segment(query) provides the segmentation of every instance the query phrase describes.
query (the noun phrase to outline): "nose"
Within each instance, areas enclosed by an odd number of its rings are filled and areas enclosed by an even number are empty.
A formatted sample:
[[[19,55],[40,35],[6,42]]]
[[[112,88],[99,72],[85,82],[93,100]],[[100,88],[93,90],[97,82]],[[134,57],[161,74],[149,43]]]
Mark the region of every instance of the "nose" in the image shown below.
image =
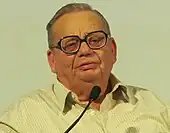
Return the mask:
[[[77,55],[81,57],[82,56],[88,56],[92,55],[93,51],[91,48],[90,49],[86,42],[82,42],[80,46],[80,48],[77,54]]]

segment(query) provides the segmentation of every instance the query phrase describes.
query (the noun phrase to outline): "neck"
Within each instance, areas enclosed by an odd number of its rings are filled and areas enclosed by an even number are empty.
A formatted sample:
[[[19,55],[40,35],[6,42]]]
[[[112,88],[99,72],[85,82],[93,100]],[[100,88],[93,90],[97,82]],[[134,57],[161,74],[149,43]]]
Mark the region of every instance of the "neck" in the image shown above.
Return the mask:
[[[92,108],[99,111],[100,109],[100,107],[101,103],[91,103],[90,107],[91,105],[91,109]]]
[[[100,98],[95,101],[91,103],[91,106],[93,109],[100,110],[100,106],[103,101],[108,93],[110,93],[113,89],[113,88],[110,81],[109,80],[107,87],[107,89],[106,89],[104,94],[103,95],[99,97]]]
[[[73,92],[77,95],[78,101],[78,102],[83,103],[87,103],[89,101],[89,97],[91,90],[92,89],[94,85],[96,85],[100,86],[101,90],[101,92],[99,98],[95,100],[95,101],[91,103],[91,107],[98,110],[100,109],[100,105],[104,99],[107,94],[112,90],[109,89],[113,87],[110,87],[110,82],[102,80],[103,81],[98,84],[99,83],[88,83],[81,80],[76,79],[72,79],[72,81],[70,85],[68,81],[68,80],[58,77],[58,81],[62,83],[65,87]]]

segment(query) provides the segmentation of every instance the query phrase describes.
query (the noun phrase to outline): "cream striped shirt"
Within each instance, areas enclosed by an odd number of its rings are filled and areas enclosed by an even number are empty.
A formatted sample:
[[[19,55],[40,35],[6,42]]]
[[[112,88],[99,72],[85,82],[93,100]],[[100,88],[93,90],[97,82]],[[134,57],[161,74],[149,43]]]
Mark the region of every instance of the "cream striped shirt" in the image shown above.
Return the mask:
[[[99,111],[89,108],[82,118],[77,124],[69,133],[170,133],[170,110],[152,91],[144,89],[131,86],[124,85],[119,82],[115,82],[115,78],[111,73],[110,79],[113,89],[106,97],[102,103]],[[10,106],[6,112],[0,117],[0,133],[63,133],[75,120],[80,114],[83,110],[85,105],[78,104],[75,99],[75,94],[67,90],[61,83],[57,82],[49,88],[37,90],[23,97],[16,103]]]

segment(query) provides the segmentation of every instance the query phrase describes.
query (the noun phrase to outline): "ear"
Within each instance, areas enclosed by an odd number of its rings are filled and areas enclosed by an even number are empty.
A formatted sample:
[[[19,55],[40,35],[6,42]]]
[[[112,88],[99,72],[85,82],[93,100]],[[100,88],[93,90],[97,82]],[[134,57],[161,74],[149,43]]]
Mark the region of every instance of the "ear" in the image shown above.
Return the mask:
[[[117,46],[115,41],[113,37],[111,37],[111,47],[113,59],[113,63],[114,65],[117,60]]]
[[[56,66],[55,68],[56,65],[55,56],[53,51],[49,49],[47,52],[47,54],[48,62],[52,72],[55,73],[56,73]]]

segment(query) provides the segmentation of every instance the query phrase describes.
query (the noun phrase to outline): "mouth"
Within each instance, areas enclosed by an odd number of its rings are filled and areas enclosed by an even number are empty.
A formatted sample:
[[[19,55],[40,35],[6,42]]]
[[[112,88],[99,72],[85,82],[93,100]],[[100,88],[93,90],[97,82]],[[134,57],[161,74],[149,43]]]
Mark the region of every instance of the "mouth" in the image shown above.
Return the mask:
[[[86,63],[82,63],[82,64],[78,66],[79,69],[85,71],[85,70],[94,69],[97,67],[97,63],[93,62],[84,62]]]

